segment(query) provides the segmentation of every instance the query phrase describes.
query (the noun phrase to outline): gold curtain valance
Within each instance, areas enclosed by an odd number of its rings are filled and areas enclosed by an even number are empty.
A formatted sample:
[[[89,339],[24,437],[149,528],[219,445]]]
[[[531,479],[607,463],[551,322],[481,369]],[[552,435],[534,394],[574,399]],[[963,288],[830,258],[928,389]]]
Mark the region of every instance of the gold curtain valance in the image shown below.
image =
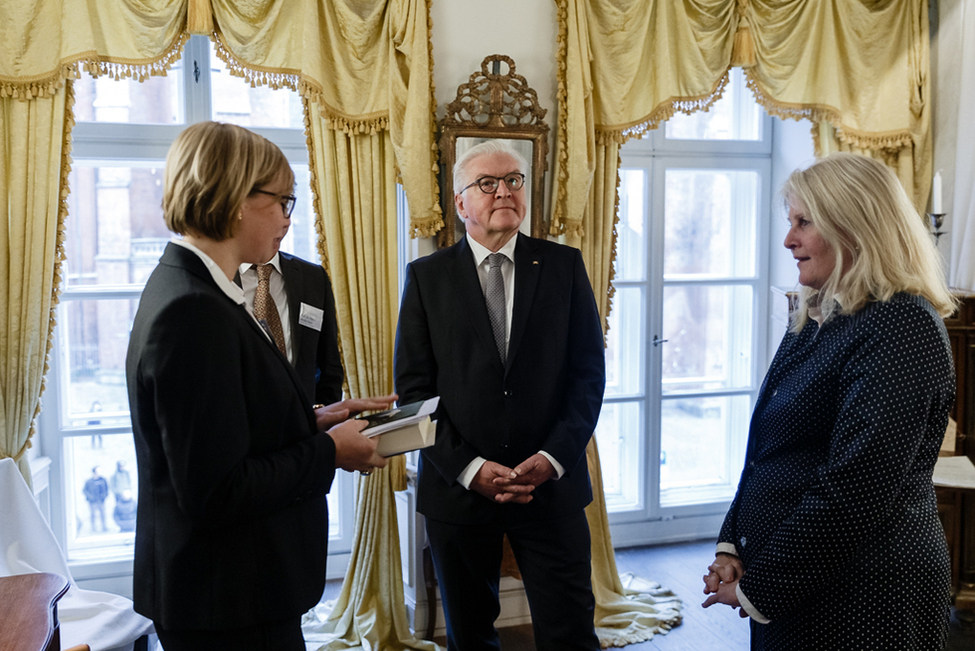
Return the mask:
[[[559,115],[553,231],[578,236],[585,232],[583,216],[597,157],[592,143],[621,142],[655,127],[678,111],[690,112],[709,106],[719,95],[730,66],[741,65],[759,102],[772,114],[787,118],[812,120],[819,135],[823,121],[832,127],[831,145],[817,138],[817,153],[827,153],[839,146],[881,152],[884,159],[901,161],[899,173],[921,208],[930,187],[931,153],[928,89],[928,39],[927,4],[924,0],[883,1],[879,0],[716,0],[559,0]]]
[[[142,2],[129,0],[4,0],[0,13],[0,96],[27,99],[50,96],[69,78],[77,77],[79,64],[94,76],[142,78],[165,74],[191,33],[210,35],[231,72],[256,85],[293,88],[317,107],[329,128],[353,134],[390,131],[400,177],[411,206],[412,231],[429,237],[443,227],[438,197],[432,67],[428,7],[424,0],[267,0],[244,3],[228,0],[184,0],[180,2]]]

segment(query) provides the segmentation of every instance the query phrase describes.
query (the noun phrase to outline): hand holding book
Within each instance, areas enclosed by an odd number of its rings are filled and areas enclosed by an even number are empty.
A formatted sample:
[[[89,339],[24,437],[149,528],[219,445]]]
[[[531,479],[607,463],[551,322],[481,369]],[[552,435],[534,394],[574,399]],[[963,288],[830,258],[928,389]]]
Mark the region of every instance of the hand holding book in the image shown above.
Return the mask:
[[[365,420],[369,424],[362,430],[362,434],[371,438],[379,436],[377,451],[383,457],[393,456],[432,445],[435,437],[436,421],[432,421],[430,417],[435,411],[439,403],[439,396],[430,399],[401,406],[386,411],[359,417],[358,420]]]

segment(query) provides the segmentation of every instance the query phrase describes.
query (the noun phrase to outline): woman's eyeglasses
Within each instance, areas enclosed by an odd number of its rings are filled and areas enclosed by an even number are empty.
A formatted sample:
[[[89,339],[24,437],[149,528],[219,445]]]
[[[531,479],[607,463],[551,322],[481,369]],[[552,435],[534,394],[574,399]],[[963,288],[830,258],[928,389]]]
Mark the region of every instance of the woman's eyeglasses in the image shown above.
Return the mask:
[[[465,187],[461,192],[465,191],[476,184],[481,191],[487,194],[492,194],[496,192],[503,181],[509,190],[513,192],[518,190],[524,185],[525,175],[521,173],[515,172],[502,177],[483,176],[474,182]]]
[[[290,217],[295,206],[296,202],[296,197],[293,195],[284,195],[258,189],[254,189],[253,192],[259,193],[278,198],[287,217]]]

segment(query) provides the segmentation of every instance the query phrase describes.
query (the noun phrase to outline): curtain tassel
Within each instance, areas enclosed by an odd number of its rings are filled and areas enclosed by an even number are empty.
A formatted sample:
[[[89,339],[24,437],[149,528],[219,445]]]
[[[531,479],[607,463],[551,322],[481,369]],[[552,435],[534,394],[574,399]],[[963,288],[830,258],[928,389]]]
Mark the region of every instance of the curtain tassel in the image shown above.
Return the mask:
[[[187,31],[191,34],[208,36],[214,32],[214,25],[210,0],[190,0],[188,7]]]
[[[749,67],[753,66],[757,63],[754,42],[750,29],[744,21],[741,21],[734,37],[731,61],[732,67]]]

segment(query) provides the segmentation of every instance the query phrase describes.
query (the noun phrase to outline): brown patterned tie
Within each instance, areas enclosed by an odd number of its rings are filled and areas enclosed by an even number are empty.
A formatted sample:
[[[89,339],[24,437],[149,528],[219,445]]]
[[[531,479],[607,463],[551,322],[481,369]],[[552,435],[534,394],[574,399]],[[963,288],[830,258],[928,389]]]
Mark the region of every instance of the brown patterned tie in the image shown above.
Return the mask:
[[[282,326],[276,306],[270,294],[270,276],[273,269],[273,264],[256,265],[258,277],[258,282],[254,298],[254,314],[257,320],[265,324],[279,350],[286,355],[286,348]]]

